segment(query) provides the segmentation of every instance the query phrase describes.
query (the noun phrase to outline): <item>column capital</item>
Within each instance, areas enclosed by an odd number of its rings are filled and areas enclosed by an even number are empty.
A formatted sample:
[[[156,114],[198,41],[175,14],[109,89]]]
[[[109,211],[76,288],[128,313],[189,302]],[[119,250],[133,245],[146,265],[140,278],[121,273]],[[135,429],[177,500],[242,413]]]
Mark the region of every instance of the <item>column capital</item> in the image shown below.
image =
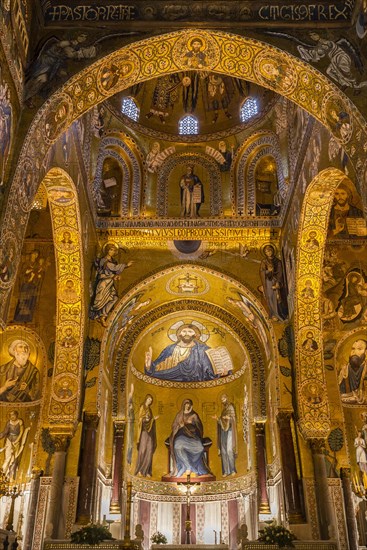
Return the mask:
[[[121,419],[117,420],[114,420],[113,422],[114,430],[114,434],[118,436],[123,436],[125,431],[126,423],[126,421]]]
[[[265,422],[255,422],[254,426],[255,428],[255,434],[258,435],[264,435],[265,433]]]
[[[308,440],[312,453],[315,454],[324,454],[324,453],[326,449],[326,443],[324,438],[311,438]]]
[[[278,424],[280,428],[288,428],[290,424],[290,421],[293,415],[293,411],[287,410],[279,410],[276,417],[277,419]]]
[[[54,448],[55,452],[67,452],[72,436],[68,430],[61,427],[50,427],[49,430],[50,443]]]
[[[84,422],[86,427],[90,429],[97,429],[99,424],[100,416],[98,413],[94,412],[89,412],[85,411],[83,417]]]
[[[56,452],[67,452],[70,442],[70,436],[63,434],[59,434],[54,436],[53,437]]]
[[[351,468],[343,467],[341,467],[340,470],[340,474],[342,479],[351,479]]]
[[[43,470],[37,466],[33,466],[31,472],[31,478],[34,479],[39,479],[43,474]]]

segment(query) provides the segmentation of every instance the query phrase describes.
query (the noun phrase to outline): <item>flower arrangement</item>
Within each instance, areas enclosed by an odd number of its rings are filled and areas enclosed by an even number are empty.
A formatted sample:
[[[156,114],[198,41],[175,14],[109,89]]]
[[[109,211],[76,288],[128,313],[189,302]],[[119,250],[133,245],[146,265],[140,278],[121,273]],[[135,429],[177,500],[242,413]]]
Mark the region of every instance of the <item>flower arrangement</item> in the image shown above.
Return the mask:
[[[262,542],[266,544],[276,544],[280,547],[293,547],[293,541],[296,540],[296,536],[290,531],[286,528],[280,525],[272,524],[267,526],[259,531],[259,536],[257,540]]]
[[[158,531],[151,536],[151,539],[150,539],[153,544],[167,544],[167,539],[165,535]]]
[[[112,540],[113,538],[109,530],[106,526],[96,523],[97,524],[92,523],[71,534],[71,542],[76,544],[80,544],[99,545],[101,541],[108,540]]]

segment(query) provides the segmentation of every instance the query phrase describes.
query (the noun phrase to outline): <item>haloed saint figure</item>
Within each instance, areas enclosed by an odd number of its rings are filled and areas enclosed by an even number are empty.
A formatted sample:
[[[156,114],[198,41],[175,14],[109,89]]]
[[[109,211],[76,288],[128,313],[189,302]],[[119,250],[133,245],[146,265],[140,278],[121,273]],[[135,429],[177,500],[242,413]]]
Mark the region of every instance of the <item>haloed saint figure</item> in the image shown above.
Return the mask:
[[[175,342],[167,346],[163,350],[155,360],[153,360],[153,354],[151,346],[145,354],[145,373],[150,376],[159,379],[185,382],[194,381],[203,382],[231,374],[233,369],[232,362],[227,349],[222,346],[222,352],[225,356],[225,360],[221,357],[215,357],[215,351],[202,341],[204,336],[202,331],[197,324],[180,322],[174,336],[169,337]]]
[[[276,257],[275,247],[271,244],[266,244],[263,249],[264,258],[261,262],[260,269],[260,274],[262,285],[261,289],[266,300],[270,315],[273,320],[283,321],[287,318],[288,314],[287,298],[284,273],[283,270],[282,261]]]
[[[211,473],[206,462],[203,441],[203,425],[199,416],[193,408],[193,403],[191,399],[184,399],[180,409],[175,418],[172,425],[172,430],[169,439],[170,451],[172,462],[171,477],[181,477],[188,471],[196,473],[198,476]]]
[[[139,409],[138,428],[138,443],[137,441],[138,454],[135,471],[135,475],[150,477],[152,476],[152,467],[153,455],[157,447],[156,428],[156,420],[160,417],[154,416],[151,407],[153,400],[152,395],[147,394]]]

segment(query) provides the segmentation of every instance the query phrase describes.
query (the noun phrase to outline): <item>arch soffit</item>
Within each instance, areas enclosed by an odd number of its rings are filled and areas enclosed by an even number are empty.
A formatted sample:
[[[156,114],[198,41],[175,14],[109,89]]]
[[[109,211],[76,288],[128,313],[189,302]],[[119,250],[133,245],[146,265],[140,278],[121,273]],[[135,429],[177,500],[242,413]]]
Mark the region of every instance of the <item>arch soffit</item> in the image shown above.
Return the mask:
[[[58,168],[52,168],[46,175],[42,182],[46,191],[49,202],[55,252],[57,291],[56,336],[55,354],[51,394],[48,412],[48,421],[52,424],[59,424],[68,425],[71,434],[74,425],[78,418],[82,395],[80,388],[82,369],[84,318],[84,300],[83,291],[84,271],[81,234],[81,224],[78,197],[75,186],[71,178],[65,171]],[[58,390],[62,382],[67,391],[61,398]],[[70,236],[66,240],[65,233]]]
[[[345,173],[335,168],[328,168],[319,173],[308,186],[304,199],[301,212],[297,244],[295,316],[296,364],[299,419],[299,424],[301,431],[306,439],[314,437],[327,437],[331,426],[324,367],[322,336],[322,319],[320,314],[321,300],[321,278],[325,245],[330,213],[335,190],[342,181],[346,179]],[[315,231],[318,244],[317,249],[309,247],[307,241],[311,231]],[[311,350],[306,350],[302,345],[311,331],[314,343]],[[306,287],[306,280],[308,285],[312,287],[314,298],[311,298],[301,291]]]
[[[276,161],[278,179],[280,191],[283,197],[287,193],[281,156],[278,135],[268,132],[264,132],[251,137],[242,147],[238,159],[236,170],[237,190],[236,194],[237,198],[237,210],[244,211],[246,205],[247,215],[254,215],[256,202],[255,181],[255,170],[258,162],[264,155],[271,155]],[[247,183],[247,190],[245,187],[245,180]]]
[[[116,389],[122,386],[118,376],[122,364],[125,369],[125,377],[128,358],[134,341],[140,332],[152,319],[152,311],[158,311],[162,317],[162,307],[167,313],[171,313],[169,303],[164,302],[158,305],[150,303],[150,307],[142,309],[133,318],[128,330],[129,336],[117,332],[120,317],[125,313],[127,304],[138,294],[146,292],[147,288],[153,284],[157,284],[159,278],[175,273],[179,268],[186,269],[193,268],[204,274],[211,275],[223,279],[223,272],[200,265],[188,263],[190,264],[174,264],[163,270],[158,270],[132,287],[124,295],[117,305],[110,319],[101,344],[101,362],[99,375],[101,380],[103,374],[109,373],[111,385]],[[262,408],[265,403],[265,384],[264,367],[260,347],[255,339],[247,328],[247,324],[239,310],[234,313],[226,313],[224,309],[214,304],[207,304],[208,308],[214,308],[219,316],[229,316],[229,326],[233,326],[233,331],[238,334],[243,341],[251,343],[251,349],[255,350],[256,357],[254,363],[258,368],[256,384],[259,392],[263,392],[264,397],[260,400]],[[239,292],[252,302],[259,313],[258,318],[270,336],[269,344],[272,356],[276,357],[278,353],[275,334],[271,323],[265,310],[253,293],[238,281],[229,275],[225,275],[232,292]],[[183,299],[174,301],[176,305],[180,302],[184,303],[188,310],[193,309],[195,304],[199,304],[198,311],[204,311],[205,302],[198,300]],[[118,348],[118,352],[112,359],[111,348]],[[104,365],[114,364],[112,369],[106,369]],[[117,392],[113,399],[117,408]],[[265,410],[259,410],[259,415],[264,416]],[[142,296],[141,300],[145,300],[146,296]],[[272,362],[277,365],[277,359]],[[242,337],[239,333],[239,326],[241,331]],[[130,335],[134,332],[134,337]]]
[[[19,263],[19,253],[30,208],[44,171],[44,160],[49,149],[59,136],[69,127],[71,123],[97,104],[138,82],[187,69],[187,57],[193,37],[199,35],[205,45],[205,62],[198,70],[207,70],[249,80],[270,89],[292,100],[326,126],[346,151],[360,179],[367,164],[364,145],[367,141],[367,127],[365,121],[353,103],[333,84],[323,75],[304,62],[266,43],[228,33],[195,29],[179,31],[147,39],[134,43],[134,48],[128,45],[94,63],[73,77],[47,100],[37,113],[26,136],[12,183],[1,229],[0,244],[4,245],[7,231],[13,232],[17,257],[15,263]],[[349,124],[343,133],[330,115],[334,113],[347,113]],[[0,318],[4,323],[8,290],[3,284],[0,288]],[[26,167],[32,165],[31,179],[26,180]],[[22,207],[19,200],[21,194],[26,197],[26,205]],[[14,283],[15,271],[8,287]]]
[[[110,316],[108,325],[101,344],[101,356],[103,359],[108,343],[108,338],[114,325],[118,322],[119,318],[124,312],[126,306],[134,296],[145,293],[148,287],[159,280],[159,279],[168,275],[176,274],[179,269],[185,270],[190,269],[194,269],[205,275],[211,275],[221,280],[225,277],[231,291],[238,292],[245,296],[249,301],[253,303],[259,313],[258,316],[264,327],[269,333],[271,337],[271,343],[277,350],[277,343],[273,327],[267,312],[264,307],[251,290],[224,270],[214,269],[202,264],[195,262],[187,262],[185,263],[174,263],[165,267],[164,269],[157,269],[149,275],[144,277],[139,281],[135,281],[124,293],[123,297],[118,302],[114,310]],[[237,318],[240,323],[244,320],[239,309],[237,312]],[[172,298],[167,295],[167,299]]]
[[[245,325],[238,322],[237,318],[224,309],[201,300],[183,299],[174,301],[175,310],[198,312],[215,317],[219,321],[228,326],[239,338],[246,348],[249,356],[251,367],[252,397],[254,416],[266,417],[266,399],[265,382],[266,378],[265,367],[260,348],[252,334]],[[125,393],[128,362],[133,346],[142,331],[148,328],[154,322],[163,318],[172,312],[172,302],[167,302],[142,314],[136,322],[133,321],[129,328],[119,341],[117,350],[113,364],[113,385],[112,414],[116,417],[119,413],[119,395]]]
[[[135,152],[136,144],[129,139],[125,134],[112,133],[103,138],[100,144],[94,181],[93,186],[93,193],[96,198],[97,202],[101,200],[100,193],[100,187],[104,160],[109,157],[114,158],[119,164],[122,170],[123,176],[123,180],[121,202],[121,212],[123,216],[127,216],[129,212],[129,198],[131,202],[133,216],[140,215],[142,190],[144,184],[142,167],[140,162],[142,155],[138,149],[139,157]],[[131,188],[129,183],[132,179]],[[125,143],[125,137],[127,138]]]

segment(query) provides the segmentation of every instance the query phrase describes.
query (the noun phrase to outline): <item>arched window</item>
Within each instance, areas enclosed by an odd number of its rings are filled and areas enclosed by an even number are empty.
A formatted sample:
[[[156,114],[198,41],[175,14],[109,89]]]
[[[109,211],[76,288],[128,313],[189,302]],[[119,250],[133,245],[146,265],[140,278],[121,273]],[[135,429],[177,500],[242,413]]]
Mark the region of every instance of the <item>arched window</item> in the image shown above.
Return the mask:
[[[187,115],[185,116],[179,120],[179,134],[182,135],[194,135],[199,133],[199,126],[197,118],[191,115]]]
[[[258,105],[256,100],[257,99],[249,97],[251,98],[246,99],[242,105],[240,111],[240,118],[241,122],[245,122],[249,120],[258,114]]]
[[[124,97],[122,101],[121,112],[130,118],[135,121],[138,121],[139,117],[139,109],[134,99],[130,97]]]

